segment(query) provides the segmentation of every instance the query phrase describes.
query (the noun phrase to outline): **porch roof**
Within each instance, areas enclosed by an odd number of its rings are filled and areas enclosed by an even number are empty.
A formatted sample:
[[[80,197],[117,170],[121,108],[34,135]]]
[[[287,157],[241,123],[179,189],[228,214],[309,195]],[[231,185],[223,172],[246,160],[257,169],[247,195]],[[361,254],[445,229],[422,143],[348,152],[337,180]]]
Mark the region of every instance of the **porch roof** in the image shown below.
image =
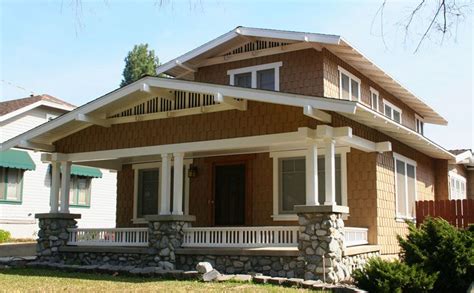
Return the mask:
[[[136,82],[111,92],[53,120],[41,125],[7,141],[2,144],[0,150],[6,150],[13,147],[50,152],[55,150],[53,142],[95,124],[106,127],[118,122],[114,114],[125,106],[129,107],[148,98],[174,91],[181,91],[203,93],[213,97],[215,102],[229,105],[230,109],[242,110],[235,99],[255,101],[301,107],[305,115],[327,122],[331,122],[331,115],[323,111],[331,111],[340,113],[354,120],[379,130],[409,146],[436,158],[453,159],[454,155],[423,136],[391,120],[386,117],[367,108],[359,102],[320,97],[309,96],[265,90],[245,88],[166,78],[150,77],[144,77]],[[128,117],[133,119],[129,121],[137,121],[144,118],[137,114],[138,118]]]
[[[447,120],[434,110],[428,104],[418,97],[379,67],[372,61],[339,35],[289,31],[246,27],[238,27],[233,30],[210,41],[164,64],[157,68],[157,74],[164,73],[175,77],[193,80],[196,68],[211,65],[216,62],[239,60],[240,55],[256,53],[252,52],[241,53],[234,56],[228,52],[254,39],[262,39],[277,42],[284,42],[285,46],[257,50],[259,56],[281,53],[288,50],[313,48],[318,49],[325,48],[374,81],[417,112],[428,123],[447,125]]]

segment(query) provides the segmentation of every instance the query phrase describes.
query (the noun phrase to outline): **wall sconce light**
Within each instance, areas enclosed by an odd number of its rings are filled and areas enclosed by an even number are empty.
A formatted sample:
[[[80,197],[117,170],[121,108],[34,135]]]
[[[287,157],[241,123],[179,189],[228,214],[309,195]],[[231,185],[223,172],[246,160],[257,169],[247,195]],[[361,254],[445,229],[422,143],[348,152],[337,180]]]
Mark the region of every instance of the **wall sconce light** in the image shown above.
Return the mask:
[[[188,170],[188,176],[189,178],[193,178],[197,176],[198,174],[198,170],[196,166],[192,165],[191,164]]]

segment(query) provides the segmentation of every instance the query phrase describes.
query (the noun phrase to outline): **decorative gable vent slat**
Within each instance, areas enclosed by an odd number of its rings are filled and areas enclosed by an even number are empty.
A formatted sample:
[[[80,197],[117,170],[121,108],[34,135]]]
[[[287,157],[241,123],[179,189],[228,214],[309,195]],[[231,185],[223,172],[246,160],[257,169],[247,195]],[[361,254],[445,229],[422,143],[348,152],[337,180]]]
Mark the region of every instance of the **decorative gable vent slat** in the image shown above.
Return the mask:
[[[260,50],[288,45],[291,43],[283,42],[270,41],[262,40],[254,40],[256,41],[249,42],[239,47],[235,48],[228,52],[222,55],[226,56],[238,54],[255,51]]]

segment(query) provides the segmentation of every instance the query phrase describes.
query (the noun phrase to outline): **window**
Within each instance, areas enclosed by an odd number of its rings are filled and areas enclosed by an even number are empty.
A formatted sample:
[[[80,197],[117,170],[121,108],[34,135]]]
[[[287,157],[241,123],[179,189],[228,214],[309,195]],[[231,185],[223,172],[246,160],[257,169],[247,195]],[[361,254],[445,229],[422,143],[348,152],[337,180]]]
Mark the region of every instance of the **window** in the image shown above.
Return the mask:
[[[238,86],[241,87],[254,88],[279,91],[279,69],[282,65],[282,62],[275,62],[277,63],[272,63],[230,70],[226,73],[229,75],[230,85]]]
[[[91,193],[91,178],[89,177],[79,176],[75,175],[71,175],[70,184],[70,194],[69,198],[70,206],[86,207],[90,207]]]
[[[135,173],[134,198],[134,223],[145,223],[144,216],[149,215],[155,215],[159,214],[159,203],[161,194],[161,162],[156,163],[152,163],[138,164],[133,166]],[[183,191],[184,195],[183,200],[183,210],[184,214],[188,214],[189,177],[188,179],[187,172],[192,161],[193,160],[184,160],[183,173]],[[170,203],[171,211],[173,208],[173,187],[174,177],[173,166],[171,166],[170,181]]]
[[[340,98],[342,99],[358,101],[360,100],[360,85],[361,81],[351,73],[341,67],[338,67],[339,73],[339,88]]]
[[[306,202],[306,164],[305,151],[289,151],[285,152],[277,152],[270,154],[274,161],[274,212],[273,219],[277,221],[280,220],[296,220],[296,216],[294,210],[294,205],[304,205]],[[336,201],[338,205],[347,205],[346,168],[346,154],[342,150],[336,155],[335,162],[336,168],[335,172],[336,190]],[[325,163],[324,156],[318,156],[318,195],[320,204],[324,204],[325,198]]]
[[[23,176],[23,170],[14,168],[0,168],[0,203],[22,203]]]
[[[370,86],[371,100],[371,108],[376,111],[379,111],[379,92],[371,87]]]
[[[384,114],[391,119],[399,123],[403,122],[402,121],[401,115],[402,113],[401,109],[397,107],[385,100],[383,101],[384,105]]]
[[[403,219],[414,219],[415,217],[416,186],[416,162],[394,153],[395,173],[395,182],[396,204],[396,217]]]
[[[423,118],[422,118],[419,116],[415,114],[416,131],[422,135],[424,134],[424,125]]]
[[[454,172],[450,171],[449,174],[449,197],[451,200],[460,199],[466,199],[466,178]]]

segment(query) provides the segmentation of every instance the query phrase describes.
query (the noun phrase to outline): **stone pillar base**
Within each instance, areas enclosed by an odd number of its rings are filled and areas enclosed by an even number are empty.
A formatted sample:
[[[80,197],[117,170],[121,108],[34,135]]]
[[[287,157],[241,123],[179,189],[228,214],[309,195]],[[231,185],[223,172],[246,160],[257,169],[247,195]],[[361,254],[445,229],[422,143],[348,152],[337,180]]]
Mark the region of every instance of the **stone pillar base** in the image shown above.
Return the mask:
[[[183,241],[184,233],[182,229],[190,223],[195,221],[195,216],[185,215],[153,215],[144,217],[149,223],[148,227],[149,229],[149,246],[153,249],[152,253],[156,254],[155,261],[159,263],[157,264],[164,269],[176,269],[176,259],[175,250],[181,247]]]
[[[69,236],[68,228],[76,228],[77,219],[81,218],[81,214],[57,213],[43,213],[41,214],[35,214],[35,218],[39,219],[39,229],[37,241],[37,246],[36,250],[39,261],[58,262],[60,261],[59,252],[59,247],[66,246]]]
[[[300,252],[300,257],[305,261],[305,279],[320,279],[330,283],[337,283],[349,278],[349,271],[344,264],[342,259],[345,248],[344,241],[344,223],[341,215],[349,211],[348,207],[340,206],[296,206],[295,209],[299,217],[300,231],[299,243],[298,248]]]

